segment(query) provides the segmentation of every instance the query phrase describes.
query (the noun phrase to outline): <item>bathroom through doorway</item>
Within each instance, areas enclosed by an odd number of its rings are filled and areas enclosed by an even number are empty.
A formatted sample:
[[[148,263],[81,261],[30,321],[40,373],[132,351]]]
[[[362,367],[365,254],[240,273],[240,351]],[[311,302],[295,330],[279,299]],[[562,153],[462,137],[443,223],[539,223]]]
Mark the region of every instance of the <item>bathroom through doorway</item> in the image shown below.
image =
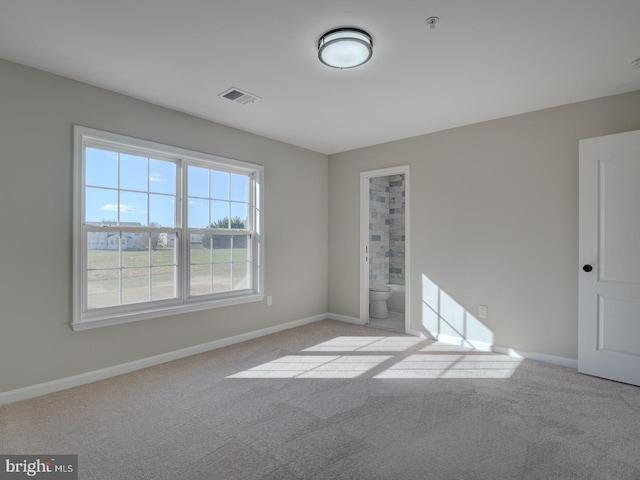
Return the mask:
[[[409,224],[409,165],[361,172],[360,245],[360,321],[369,326],[397,332],[408,332],[410,323],[410,280],[409,269],[410,265]]]

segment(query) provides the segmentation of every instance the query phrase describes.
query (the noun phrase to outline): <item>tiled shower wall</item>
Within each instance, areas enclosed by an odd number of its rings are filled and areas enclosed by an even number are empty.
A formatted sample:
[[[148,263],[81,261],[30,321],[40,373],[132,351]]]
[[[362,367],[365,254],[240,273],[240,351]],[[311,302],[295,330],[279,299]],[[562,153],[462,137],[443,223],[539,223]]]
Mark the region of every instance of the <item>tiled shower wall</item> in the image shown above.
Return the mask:
[[[404,175],[395,175],[391,176],[370,178],[370,284],[405,284],[405,264],[404,260],[405,248],[404,216],[405,208],[405,182]]]
[[[375,177],[370,179],[370,223],[369,228],[370,232],[369,245],[370,250],[369,273],[369,280],[370,284],[389,284],[389,253],[390,237],[389,224],[390,220],[389,215],[389,200],[390,196],[389,177]]]
[[[405,196],[406,192],[404,175],[394,175],[389,177],[390,196],[389,203],[390,233],[389,254],[389,283],[405,285]]]

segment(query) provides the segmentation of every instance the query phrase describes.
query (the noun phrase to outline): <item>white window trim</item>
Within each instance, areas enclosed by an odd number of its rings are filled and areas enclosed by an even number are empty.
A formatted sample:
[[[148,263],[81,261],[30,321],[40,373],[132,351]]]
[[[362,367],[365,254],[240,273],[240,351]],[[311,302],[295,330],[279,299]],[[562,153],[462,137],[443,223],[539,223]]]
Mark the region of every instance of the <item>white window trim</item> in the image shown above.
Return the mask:
[[[264,300],[264,237],[263,233],[264,191],[263,185],[264,167],[260,165],[130,137],[76,125],[74,129],[74,191],[73,214],[73,317],[71,328],[76,331],[179,314]],[[251,289],[220,295],[188,298],[184,290],[188,271],[188,254],[187,241],[189,237],[187,225],[176,225],[176,230],[180,231],[181,247],[177,285],[179,298],[175,300],[153,302],[153,305],[135,304],[104,309],[104,314],[85,314],[83,296],[84,292],[86,252],[87,246],[83,235],[85,175],[84,147],[86,143],[97,143],[104,144],[112,143],[120,151],[143,149],[146,155],[152,153],[160,158],[174,158],[184,163],[177,176],[176,200],[182,212],[182,219],[186,219],[187,202],[183,198],[187,194],[181,172],[188,166],[200,163],[210,168],[217,165],[226,170],[235,169],[242,173],[252,172],[257,187],[252,190],[251,204],[256,206],[258,217],[254,223],[256,230],[252,237],[253,273],[254,285]],[[250,209],[250,215],[254,215],[254,209]]]

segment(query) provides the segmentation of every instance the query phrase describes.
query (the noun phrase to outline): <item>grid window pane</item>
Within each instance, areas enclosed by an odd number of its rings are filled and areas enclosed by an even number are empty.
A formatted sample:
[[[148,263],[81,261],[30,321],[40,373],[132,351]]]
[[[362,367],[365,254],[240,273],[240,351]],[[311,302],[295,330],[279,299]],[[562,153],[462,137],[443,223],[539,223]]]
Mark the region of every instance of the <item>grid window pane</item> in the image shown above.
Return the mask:
[[[144,193],[121,191],[120,195],[119,212],[119,216],[120,224],[133,224],[143,226],[147,226],[148,204],[148,195]]]
[[[250,284],[251,266],[249,262],[243,262],[239,263],[232,263],[233,281],[233,290],[241,290],[249,288]]]
[[[175,251],[175,233],[158,233],[122,231],[123,232],[89,232],[87,236],[88,248],[97,247],[87,251],[88,279],[88,308],[97,308],[171,298],[177,298],[177,261]],[[151,241],[155,238],[155,251]],[[159,266],[152,269],[151,264]]]
[[[149,194],[149,225],[152,226],[175,227],[175,197],[167,195]]]
[[[149,166],[149,191],[151,192],[175,195],[176,191],[176,165],[174,162],[154,159],[150,159]]]
[[[248,249],[250,245],[250,239],[249,235],[232,235],[233,243],[233,262],[246,261],[250,260],[248,252]]]
[[[144,192],[148,192],[148,159],[145,157],[137,156],[126,154],[120,154],[120,189],[134,190]]]
[[[92,309],[119,305],[120,301],[120,272],[117,268],[112,270],[91,270],[87,272],[87,308]]]
[[[150,262],[150,258],[148,246],[149,244],[149,233],[135,233],[123,232],[121,236],[122,252],[121,250],[122,267],[148,266]]]
[[[85,222],[93,224],[115,224],[118,219],[118,195],[117,190],[113,190],[101,188],[95,188],[87,187],[85,191]]]
[[[232,261],[231,250],[231,236],[227,235],[213,235],[212,238],[212,259],[213,263],[224,263]]]
[[[251,268],[247,259],[247,243],[248,235],[213,235],[207,234],[202,236],[201,244],[192,244],[190,248],[190,257],[191,261],[190,286],[192,295],[202,295],[228,292],[241,289],[246,289],[251,278],[250,273]],[[235,264],[230,262],[238,262],[237,269]]]
[[[211,264],[206,264],[198,265],[192,264],[190,270],[190,292],[192,296],[211,294]]]
[[[229,228],[229,203],[225,201],[215,201],[211,201],[211,214],[210,225],[214,228]]]
[[[94,269],[118,268],[120,260],[119,255],[119,249],[117,245],[115,249],[109,250],[108,248],[108,240],[109,234],[106,232],[87,232],[87,269]]]
[[[232,223],[231,228],[246,229],[248,222],[249,208],[248,204],[232,202],[231,205],[231,213]]]
[[[207,235],[193,235],[201,238],[196,242],[192,242],[190,246],[190,258],[192,264],[207,264],[211,263],[211,253],[210,242],[207,241]]]
[[[176,298],[177,294],[176,283],[176,266],[172,266],[168,267],[155,267],[151,269],[151,300],[161,300],[165,299]]]
[[[176,237],[174,233],[168,233],[165,232],[161,233],[151,233],[151,264],[155,266],[160,266],[177,265],[176,252]]]
[[[188,166],[188,195],[191,197],[209,198],[209,170],[204,168],[193,166]]]
[[[231,264],[214,264],[212,269],[213,273],[212,284],[212,293],[221,293],[231,291]]]
[[[206,200],[195,198],[189,198],[188,203],[188,224],[189,228],[207,228],[209,225],[209,202]]]
[[[113,188],[118,188],[118,155],[116,152],[89,147],[85,148],[85,182],[87,186],[97,186]]]
[[[231,191],[230,200],[245,202],[249,202],[249,177],[246,175],[235,174],[231,174]]]
[[[124,304],[148,301],[150,296],[150,268],[129,268],[122,270],[122,303]]]
[[[215,170],[210,170],[211,188],[211,198],[224,200],[228,200],[229,196],[229,173]]]

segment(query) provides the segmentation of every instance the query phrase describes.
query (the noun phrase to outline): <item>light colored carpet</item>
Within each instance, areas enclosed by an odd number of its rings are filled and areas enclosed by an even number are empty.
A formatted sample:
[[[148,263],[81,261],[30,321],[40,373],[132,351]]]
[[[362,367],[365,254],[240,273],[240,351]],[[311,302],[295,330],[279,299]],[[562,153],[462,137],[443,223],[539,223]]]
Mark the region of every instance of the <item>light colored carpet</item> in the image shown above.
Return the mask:
[[[570,369],[452,347],[381,330],[327,320],[281,333],[73,389],[0,407],[0,453],[10,454],[79,454],[80,479],[225,479],[368,479],[546,479],[640,479],[640,388],[581,375]]]

